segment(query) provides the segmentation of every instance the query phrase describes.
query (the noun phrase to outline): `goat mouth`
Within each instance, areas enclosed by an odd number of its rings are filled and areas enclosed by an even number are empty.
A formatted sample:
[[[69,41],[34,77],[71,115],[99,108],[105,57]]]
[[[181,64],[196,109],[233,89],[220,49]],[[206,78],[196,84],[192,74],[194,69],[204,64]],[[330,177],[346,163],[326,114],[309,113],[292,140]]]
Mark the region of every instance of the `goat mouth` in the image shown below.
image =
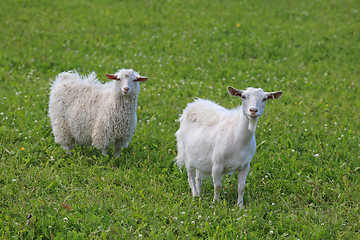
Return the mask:
[[[255,119],[259,117],[261,115],[255,115],[247,114],[248,117],[252,119]]]

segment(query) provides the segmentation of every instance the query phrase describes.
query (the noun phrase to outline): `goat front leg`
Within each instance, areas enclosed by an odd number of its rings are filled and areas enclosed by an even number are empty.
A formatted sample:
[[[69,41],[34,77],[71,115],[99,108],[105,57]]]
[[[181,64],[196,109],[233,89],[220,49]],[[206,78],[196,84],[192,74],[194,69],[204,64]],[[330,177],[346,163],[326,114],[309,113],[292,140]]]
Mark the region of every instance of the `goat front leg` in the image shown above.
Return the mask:
[[[245,169],[240,170],[238,176],[238,199],[237,206],[240,208],[244,207],[243,206],[243,197],[245,190],[245,184],[248,173],[249,172],[250,164],[248,164],[248,165],[243,168]]]
[[[109,147],[107,146],[103,148],[102,151],[102,155],[106,156],[108,153]]]
[[[221,189],[221,181],[223,168],[221,166],[217,165],[213,165],[212,172],[213,181],[214,185],[214,201],[219,201],[219,197]]]
[[[71,144],[62,144],[63,149],[65,149],[67,154],[72,155],[74,154],[70,151],[73,149],[73,145]]]
[[[63,138],[67,140],[65,140],[61,142],[61,145],[64,150],[66,150],[66,153],[70,155],[74,155],[73,154],[71,151],[73,148],[75,144],[75,140],[72,138],[67,136]]]

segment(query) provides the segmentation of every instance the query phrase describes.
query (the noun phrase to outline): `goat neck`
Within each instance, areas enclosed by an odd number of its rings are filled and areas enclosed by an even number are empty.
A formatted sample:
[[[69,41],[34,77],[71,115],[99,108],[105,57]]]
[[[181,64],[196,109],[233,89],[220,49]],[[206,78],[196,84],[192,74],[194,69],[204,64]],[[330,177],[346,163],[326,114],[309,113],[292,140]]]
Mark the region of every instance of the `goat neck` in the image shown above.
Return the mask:
[[[254,137],[255,131],[257,126],[258,118],[254,119],[250,119],[243,113],[241,107],[238,112],[239,116],[237,126],[237,131],[240,135],[241,137],[244,141],[248,141],[252,138]]]

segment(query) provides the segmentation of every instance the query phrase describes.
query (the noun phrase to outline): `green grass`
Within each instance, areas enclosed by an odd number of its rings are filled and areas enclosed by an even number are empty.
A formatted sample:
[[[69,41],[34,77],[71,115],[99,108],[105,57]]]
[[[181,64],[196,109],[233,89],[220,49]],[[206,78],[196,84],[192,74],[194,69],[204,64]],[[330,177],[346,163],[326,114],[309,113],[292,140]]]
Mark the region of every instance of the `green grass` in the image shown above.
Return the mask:
[[[360,189],[360,106],[359,95],[360,57],[360,2],[355,0],[253,1],[186,1],[88,1],[2,0],[0,4],[0,158],[0,237],[4,239],[77,239],[81,238],[102,239],[134,238],[153,239],[360,239],[359,209]],[[202,200],[192,198],[185,171],[176,168],[173,161],[176,155],[176,142],[174,134],[179,126],[177,120],[187,103],[198,97],[210,99],[228,108],[232,108],[240,104],[239,100],[230,96],[225,88],[229,85],[242,89],[250,86],[260,87],[268,91],[284,90],[284,95],[280,99],[268,104],[256,132],[257,142],[262,143],[253,159],[244,195],[245,209],[240,210],[235,206],[237,197],[236,174],[223,177],[223,188],[220,203],[212,203],[213,187],[211,179],[205,179]],[[70,157],[54,141],[47,112],[50,82],[60,72],[75,69],[84,74],[95,70],[101,81],[105,82],[104,73],[112,73],[121,68],[132,68],[150,79],[143,85],[139,98],[138,125],[132,141],[119,159],[114,158],[112,149],[109,156],[102,156],[99,150],[78,146]],[[27,225],[28,213],[33,215]]]

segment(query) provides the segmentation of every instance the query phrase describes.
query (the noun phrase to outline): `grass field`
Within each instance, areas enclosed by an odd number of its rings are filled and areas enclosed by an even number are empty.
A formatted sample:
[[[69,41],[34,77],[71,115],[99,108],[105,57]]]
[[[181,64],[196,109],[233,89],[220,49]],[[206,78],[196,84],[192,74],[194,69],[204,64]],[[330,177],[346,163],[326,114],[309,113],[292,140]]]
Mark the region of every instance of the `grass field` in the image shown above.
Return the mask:
[[[226,1],[185,0],[133,1],[97,0],[91,1],[2,0],[0,4],[0,140],[0,239],[7,239],[142,239],[360,239],[360,135],[360,55],[360,2],[356,0],[315,0],[293,1],[236,0]],[[188,102],[199,97],[212,100],[228,108],[234,108],[241,102],[227,93],[228,84],[240,89],[251,86],[260,87],[267,91],[284,90],[284,95],[278,100],[267,104],[265,113],[259,121],[256,136],[259,146],[251,164],[244,197],[244,209],[237,209],[237,174],[224,176],[220,202],[212,203],[213,187],[211,179],[204,180],[202,200],[192,198],[185,170],[175,167],[176,146],[175,133],[179,126],[177,119]],[[50,83],[59,72],[75,69],[82,75],[95,70],[101,81],[106,82],[105,73],[112,73],[121,68],[131,68],[150,78],[141,88],[138,105],[138,125],[130,146],[123,150],[120,159],[114,158],[112,148],[108,157],[94,148],[76,147],[73,156],[68,156],[54,140],[48,116],[48,98]]]

